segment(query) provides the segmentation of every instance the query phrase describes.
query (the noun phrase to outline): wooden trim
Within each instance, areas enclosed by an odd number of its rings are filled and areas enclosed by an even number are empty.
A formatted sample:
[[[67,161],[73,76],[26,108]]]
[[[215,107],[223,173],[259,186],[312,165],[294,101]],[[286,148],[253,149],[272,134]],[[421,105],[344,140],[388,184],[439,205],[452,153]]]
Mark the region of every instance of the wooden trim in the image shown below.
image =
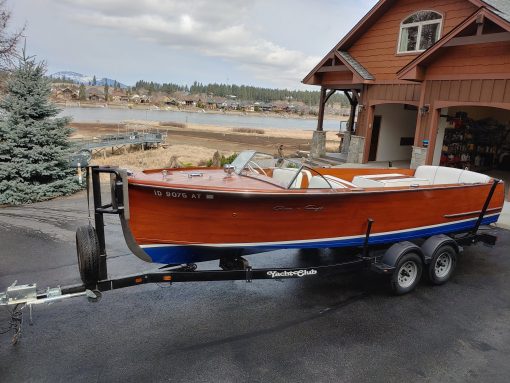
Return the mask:
[[[374,118],[375,116],[375,106],[369,106],[367,109],[366,114],[367,112],[366,127],[367,129],[365,135],[365,141],[363,157],[362,163],[367,163],[369,158],[370,147],[372,138]]]
[[[397,100],[374,99],[373,99],[368,101],[368,105],[371,106],[375,106],[385,104],[403,104],[412,105],[418,107],[419,107],[419,101]]]
[[[318,69],[317,72],[318,73],[331,72],[347,72],[351,70],[344,65],[336,65],[334,66],[324,66]]]
[[[317,131],[323,131],[324,110],[325,108],[326,89],[325,87],[321,87],[320,96],[319,110],[317,124]]]
[[[498,42],[506,42],[510,41],[510,32],[503,32],[499,33],[493,33],[489,34],[459,37],[453,38],[449,41],[442,46],[444,47],[449,47],[469,45]]]
[[[430,111],[431,115],[431,127],[429,133],[429,144],[427,149],[426,160],[426,164],[431,165],[433,160],[433,154],[434,156],[437,135],[440,118],[440,108],[437,108],[434,103],[434,109]]]
[[[476,74],[457,74],[441,75],[437,75],[427,76],[427,80],[453,80],[451,81],[460,80],[505,80],[510,79],[510,72],[506,73],[498,73]]]
[[[510,103],[486,102],[480,102],[458,101],[436,101],[433,105],[434,110],[453,107],[463,107],[461,106],[470,107],[489,107],[502,109],[506,110],[510,110]]]
[[[421,116],[419,110],[418,112],[417,121],[416,125],[414,146],[417,147],[421,147],[422,145],[422,141],[421,137],[423,130],[424,123],[423,121],[425,117],[422,114]],[[420,93],[419,108],[423,106],[424,106],[426,93],[427,81],[424,81],[420,90]]]
[[[478,214],[479,214],[483,211],[479,210],[476,210],[478,211],[473,211],[461,213],[451,214],[446,214],[442,216],[445,218],[454,218],[471,215]],[[501,208],[491,208],[486,210],[486,213],[489,213],[497,211],[501,211]]]

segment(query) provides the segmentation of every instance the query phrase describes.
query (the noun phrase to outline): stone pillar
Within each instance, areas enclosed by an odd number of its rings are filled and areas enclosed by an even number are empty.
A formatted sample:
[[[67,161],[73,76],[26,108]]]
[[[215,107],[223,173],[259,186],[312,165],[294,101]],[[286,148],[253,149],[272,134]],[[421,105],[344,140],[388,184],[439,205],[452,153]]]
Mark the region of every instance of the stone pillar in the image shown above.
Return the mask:
[[[365,142],[365,137],[353,135],[351,135],[350,138],[349,150],[347,156],[347,163],[355,163],[359,164],[363,163],[363,159]]]
[[[343,154],[347,154],[349,150],[349,148],[351,135],[352,134],[348,131],[344,133],[342,142],[341,153]]]
[[[419,147],[413,146],[412,156],[411,161],[410,167],[411,169],[415,169],[419,166],[424,165],[426,164],[426,160],[428,149],[428,148]]]
[[[324,156],[326,152],[325,146],[326,142],[326,132],[324,131],[316,131],[313,131],[312,143],[311,145],[310,156],[313,158],[319,158]]]

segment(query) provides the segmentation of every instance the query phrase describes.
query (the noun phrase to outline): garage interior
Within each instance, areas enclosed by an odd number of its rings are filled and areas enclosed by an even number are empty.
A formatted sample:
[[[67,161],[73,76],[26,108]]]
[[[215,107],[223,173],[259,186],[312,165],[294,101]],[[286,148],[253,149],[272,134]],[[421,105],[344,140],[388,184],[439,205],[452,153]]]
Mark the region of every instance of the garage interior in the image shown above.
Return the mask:
[[[507,199],[510,180],[510,110],[489,107],[459,106],[442,109],[432,164],[467,169],[487,174],[504,180],[506,184]]]

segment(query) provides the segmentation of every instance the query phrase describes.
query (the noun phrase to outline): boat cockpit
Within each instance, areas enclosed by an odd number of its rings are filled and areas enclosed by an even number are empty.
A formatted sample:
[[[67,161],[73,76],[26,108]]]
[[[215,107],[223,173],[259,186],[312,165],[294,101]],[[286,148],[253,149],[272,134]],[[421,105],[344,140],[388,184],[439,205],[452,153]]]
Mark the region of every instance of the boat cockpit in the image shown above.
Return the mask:
[[[491,177],[465,169],[459,169],[436,166],[420,166],[416,170],[406,169],[383,169],[357,168],[354,174],[353,169],[339,168],[322,169],[318,170],[305,165],[297,160],[292,160],[281,158],[276,158],[271,155],[254,151],[242,151],[231,164],[224,166],[225,173],[234,172],[238,175],[257,179],[274,185],[284,189],[343,189],[358,190],[368,188],[417,187],[430,185],[451,184],[471,184],[490,183]]]

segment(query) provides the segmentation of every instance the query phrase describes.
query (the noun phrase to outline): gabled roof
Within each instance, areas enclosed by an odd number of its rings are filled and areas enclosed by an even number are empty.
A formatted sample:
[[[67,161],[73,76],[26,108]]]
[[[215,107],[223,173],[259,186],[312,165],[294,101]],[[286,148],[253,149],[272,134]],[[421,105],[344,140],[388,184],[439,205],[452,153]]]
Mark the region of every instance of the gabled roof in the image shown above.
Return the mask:
[[[369,73],[367,69],[366,69],[346,51],[339,51],[338,54],[343,60],[342,61],[346,63],[348,65],[361,77],[365,80],[373,80],[375,79],[373,75]]]
[[[444,36],[431,47],[417,57],[397,72],[397,77],[402,80],[411,80],[420,81],[420,72],[419,67],[428,63],[435,55],[439,53],[440,49],[444,47],[462,32],[471,25],[477,22],[481,16],[482,16],[495,23],[510,32],[510,21],[502,17],[497,13],[487,10],[487,8],[481,8],[467,19],[447,34]],[[505,33],[498,34],[494,33],[492,34],[482,35],[483,37],[495,39],[501,38],[507,40],[509,35]],[[488,40],[484,42],[495,42],[499,40]]]
[[[329,58],[336,52],[343,51],[347,51],[359,37],[363,34],[389,9],[390,9],[397,0],[379,0],[374,6],[340,41],[318,64],[301,82],[307,82],[327,60]],[[479,8],[486,7],[493,13],[509,22],[510,22],[510,0],[465,0],[470,2]]]
[[[508,0],[484,0],[483,2],[492,7],[494,12],[507,21],[510,22],[510,1]]]

